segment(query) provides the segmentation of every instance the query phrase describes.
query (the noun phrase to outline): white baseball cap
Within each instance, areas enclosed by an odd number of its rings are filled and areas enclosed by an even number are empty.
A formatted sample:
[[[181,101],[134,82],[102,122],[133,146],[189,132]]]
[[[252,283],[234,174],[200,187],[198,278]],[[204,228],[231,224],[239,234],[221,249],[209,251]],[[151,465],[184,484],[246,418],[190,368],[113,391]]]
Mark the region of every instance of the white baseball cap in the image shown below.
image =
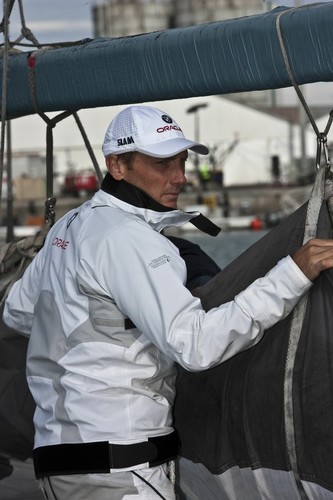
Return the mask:
[[[210,152],[205,145],[186,139],[179,125],[165,112],[155,108],[147,106],[129,106],[120,112],[111,122],[107,130],[102,148],[103,153],[105,157],[111,154],[117,155],[128,152],[136,151],[153,157],[164,158],[173,156],[184,150],[188,149],[200,154],[206,155]]]

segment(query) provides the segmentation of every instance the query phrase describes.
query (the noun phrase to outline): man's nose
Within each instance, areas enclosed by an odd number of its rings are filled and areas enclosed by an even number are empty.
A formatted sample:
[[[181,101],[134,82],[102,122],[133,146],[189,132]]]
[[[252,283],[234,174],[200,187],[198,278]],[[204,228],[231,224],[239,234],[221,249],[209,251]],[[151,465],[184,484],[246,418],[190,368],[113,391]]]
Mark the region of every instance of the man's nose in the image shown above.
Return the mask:
[[[175,165],[173,169],[172,182],[178,184],[186,184],[187,180],[185,174],[185,169],[183,165]]]

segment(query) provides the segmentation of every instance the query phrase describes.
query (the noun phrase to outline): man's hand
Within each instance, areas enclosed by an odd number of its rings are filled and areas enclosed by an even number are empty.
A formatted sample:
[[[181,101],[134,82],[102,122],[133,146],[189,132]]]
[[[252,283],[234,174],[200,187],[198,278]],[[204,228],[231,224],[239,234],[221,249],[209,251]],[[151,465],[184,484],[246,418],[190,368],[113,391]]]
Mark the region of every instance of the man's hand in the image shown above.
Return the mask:
[[[293,259],[298,266],[311,282],[316,279],[323,270],[333,267],[333,240],[321,239],[311,239],[304,245],[293,255]]]

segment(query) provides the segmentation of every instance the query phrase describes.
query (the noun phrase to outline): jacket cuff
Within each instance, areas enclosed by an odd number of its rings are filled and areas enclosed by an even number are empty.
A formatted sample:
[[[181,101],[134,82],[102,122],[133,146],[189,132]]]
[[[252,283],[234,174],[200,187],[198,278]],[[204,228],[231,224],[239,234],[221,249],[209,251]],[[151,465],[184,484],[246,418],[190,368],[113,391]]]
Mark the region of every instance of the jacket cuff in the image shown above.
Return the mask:
[[[237,295],[235,299],[238,306],[256,322],[260,323],[267,329],[274,325],[277,321],[284,319],[292,310],[305,293],[310,289],[313,284],[303,273],[290,256],[288,256],[283,259],[262,278],[257,280],[244,291]]]

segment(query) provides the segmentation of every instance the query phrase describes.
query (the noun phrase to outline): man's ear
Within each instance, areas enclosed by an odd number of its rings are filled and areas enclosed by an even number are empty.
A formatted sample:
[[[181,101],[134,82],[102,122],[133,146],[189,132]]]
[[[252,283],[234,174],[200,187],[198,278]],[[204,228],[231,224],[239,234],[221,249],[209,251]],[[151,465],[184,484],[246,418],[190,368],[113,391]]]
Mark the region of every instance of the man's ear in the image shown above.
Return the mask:
[[[117,155],[110,155],[106,157],[106,164],[108,171],[115,180],[121,180],[125,177],[123,173],[125,168],[124,164],[121,160]]]

